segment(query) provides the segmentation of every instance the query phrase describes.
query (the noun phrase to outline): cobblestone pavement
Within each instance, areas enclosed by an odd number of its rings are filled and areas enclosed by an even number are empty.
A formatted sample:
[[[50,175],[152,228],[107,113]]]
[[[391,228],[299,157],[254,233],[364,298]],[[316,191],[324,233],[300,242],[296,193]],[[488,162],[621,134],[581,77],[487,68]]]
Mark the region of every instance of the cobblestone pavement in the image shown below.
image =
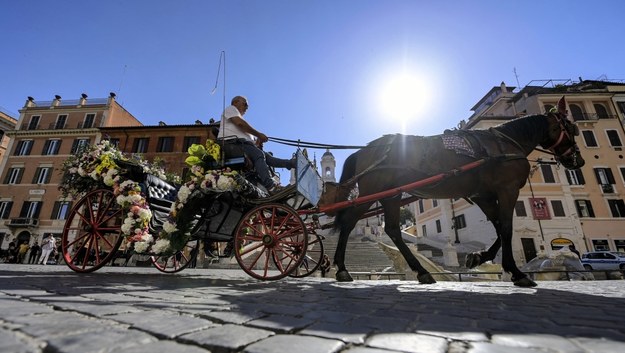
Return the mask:
[[[176,274],[161,274],[156,269],[107,267],[91,274],[76,274],[64,266],[13,265],[0,264],[0,352],[124,352],[177,353],[182,352],[309,353],[343,352],[356,353],[407,352],[441,353],[528,352],[625,352],[625,281],[542,282],[534,289],[517,288],[505,282],[441,282],[431,286],[409,281],[357,281],[350,283],[336,283],[333,279],[311,278],[263,282],[252,279],[239,270],[188,269]]]

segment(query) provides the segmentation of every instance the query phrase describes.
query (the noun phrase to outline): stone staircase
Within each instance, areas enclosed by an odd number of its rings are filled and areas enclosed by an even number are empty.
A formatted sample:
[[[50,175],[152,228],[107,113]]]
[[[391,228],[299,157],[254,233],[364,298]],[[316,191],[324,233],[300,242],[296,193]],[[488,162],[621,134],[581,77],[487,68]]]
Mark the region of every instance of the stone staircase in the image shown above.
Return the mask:
[[[347,269],[351,272],[370,272],[374,271],[379,272],[387,271],[394,272],[392,261],[388,257],[381,249],[377,242],[389,239],[384,235],[377,237],[369,237],[357,236],[351,235],[348,241],[345,260]],[[329,233],[325,235],[324,246],[324,252],[333,260],[338,240],[338,234]]]

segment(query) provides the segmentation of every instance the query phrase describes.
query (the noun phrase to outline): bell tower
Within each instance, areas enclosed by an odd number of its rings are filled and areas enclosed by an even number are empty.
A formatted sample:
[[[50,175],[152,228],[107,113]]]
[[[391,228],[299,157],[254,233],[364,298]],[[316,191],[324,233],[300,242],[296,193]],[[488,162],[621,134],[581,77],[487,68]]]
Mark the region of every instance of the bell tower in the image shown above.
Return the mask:
[[[336,162],[334,157],[332,153],[331,153],[328,148],[321,158],[321,177],[323,182],[336,182],[335,173]]]

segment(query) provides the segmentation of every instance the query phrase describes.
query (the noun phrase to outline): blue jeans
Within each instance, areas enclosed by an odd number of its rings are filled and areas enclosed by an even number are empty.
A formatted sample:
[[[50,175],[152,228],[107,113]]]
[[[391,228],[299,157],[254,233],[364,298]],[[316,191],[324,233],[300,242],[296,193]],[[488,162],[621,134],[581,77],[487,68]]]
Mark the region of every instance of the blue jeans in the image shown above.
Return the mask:
[[[290,160],[277,158],[259,148],[251,141],[245,141],[242,145],[244,152],[252,162],[255,170],[263,186],[268,189],[272,188],[275,184],[270,174],[268,166],[279,168],[290,168],[291,164]]]

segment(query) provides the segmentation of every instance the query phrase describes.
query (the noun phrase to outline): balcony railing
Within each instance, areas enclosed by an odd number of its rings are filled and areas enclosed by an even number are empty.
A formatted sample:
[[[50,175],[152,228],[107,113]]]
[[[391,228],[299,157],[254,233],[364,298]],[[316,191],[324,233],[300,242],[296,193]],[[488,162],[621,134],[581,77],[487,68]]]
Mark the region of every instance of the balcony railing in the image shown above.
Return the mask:
[[[576,121],[593,121],[609,119],[616,119],[619,117],[616,115],[600,115],[596,113],[582,113],[581,116],[578,114],[573,115],[573,120]]]
[[[11,227],[38,227],[39,221],[38,219],[34,218],[27,218],[21,217],[19,218],[12,218],[8,221],[5,222],[5,225]]]
[[[604,194],[605,193],[614,193],[614,186],[611,184],[601,184],[601,188]]]

